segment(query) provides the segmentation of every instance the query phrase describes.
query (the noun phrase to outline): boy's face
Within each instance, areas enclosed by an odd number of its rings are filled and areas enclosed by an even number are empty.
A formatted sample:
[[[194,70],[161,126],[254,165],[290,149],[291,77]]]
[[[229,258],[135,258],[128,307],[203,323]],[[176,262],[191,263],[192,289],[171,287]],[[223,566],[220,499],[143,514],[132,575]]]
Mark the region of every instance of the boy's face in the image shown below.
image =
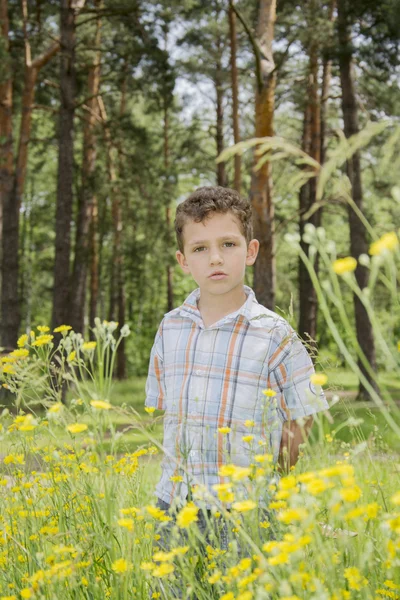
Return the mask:
[[[246,265],[253,265],[258,254],[259,242],[255,239],[250,241],[248,247],[237,218],[230,212],[224,213],[214,213],[203,222],[188,221],[183,228],[184,252],[176,251],[176,257],[184,273],[191,274],[203,293],[214,295],[228,294],[243,286]]]

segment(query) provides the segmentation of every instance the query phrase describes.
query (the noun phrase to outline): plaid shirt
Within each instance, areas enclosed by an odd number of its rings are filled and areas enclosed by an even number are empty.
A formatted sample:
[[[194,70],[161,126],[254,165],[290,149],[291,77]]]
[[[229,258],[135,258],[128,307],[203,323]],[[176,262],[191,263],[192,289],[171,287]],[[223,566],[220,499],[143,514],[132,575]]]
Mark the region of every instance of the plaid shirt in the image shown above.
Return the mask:
[[[146,387],[146,406],[164,410],[164,456],[161,478],[156,488],[156,496],[170,504],[176,495],[186,498],[189,485],[203,484],[212,492],[212,485],[226,481],[217,474],[221,465],[231,463],[248,467],[254,453],[271,452],[277,461],[280,447],[283,421],[307,416],[328,408],[324,395],[317,396],[309,377],[314,372],[313,365],[305,348],[294,331],[284,319],[258,303],[251,288],[245,286],[247,300],[239,310],[226,316],[212,326],[205,328],[197,304],[200,293],[199,289],[195,290],[180,307],[166,314],[158,330],[152,350]],[[275,398],[267,397],[261,392],[268,387],[276,392]],[[251,434],[255,437],[250,443],[242,441],[242,437]],[[217,430],[228,426],[231,432],[223,434]],[[173,481],[178,476],[184,477],[182,482]]]

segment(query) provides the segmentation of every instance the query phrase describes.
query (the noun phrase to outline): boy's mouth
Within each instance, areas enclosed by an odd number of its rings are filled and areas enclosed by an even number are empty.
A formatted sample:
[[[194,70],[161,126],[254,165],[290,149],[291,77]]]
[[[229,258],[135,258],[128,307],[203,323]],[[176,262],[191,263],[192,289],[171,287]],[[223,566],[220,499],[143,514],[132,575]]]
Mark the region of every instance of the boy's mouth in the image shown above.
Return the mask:
[[[218,280],[223,279],[228,276],[227,275],[227,274],[221,271],[216,271],[210,275],[209,278],[213,280]]]

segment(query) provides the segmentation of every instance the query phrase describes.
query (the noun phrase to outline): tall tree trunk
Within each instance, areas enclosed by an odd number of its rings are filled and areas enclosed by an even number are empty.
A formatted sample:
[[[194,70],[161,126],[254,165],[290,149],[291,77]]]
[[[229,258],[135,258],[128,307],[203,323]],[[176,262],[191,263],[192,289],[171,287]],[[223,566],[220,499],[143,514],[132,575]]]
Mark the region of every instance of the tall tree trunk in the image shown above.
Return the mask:
[[[254,237],[260,241],[260,249],[254,269],[254,289],[259,302],[272,310],[275,305],[275,251],[274,228],[274,209],[272,191],[271,164],[267,161],[260,169],[252,172],[251,191],[251,198],[253,209]],[[274,95],[276,82],[275,64],[273,58],[272,46],[274,35],[274,27],[276,15],[276,0],[260,0],[258,16],[257,33],[257,44],[259,48],[257,82],[255,105],[256,109],[255,137],[273,136]]]
[[[96,50],[93,59],[93,64],[89,67],[87,92],[88,96],[87,107],[84,124],[83,141],[82,181],[78,210],[74,260],[70,291],[70,310],[69,323],[75,331],[84,332],[84,323],[86,300],[87,274],[90,256],[90,222],[92,217],[95,192],[94,178],[96,163],[96,144],[95,127],[98,117],[98,103],[97,98],[100,82],[100,66],[101,24],[100,16],[97,20],[96,29],[93,45]],[[96,10],[100,10],[101,0],[96,0],[95,5]]]
[[[125,322],[125,307],[126,303],[125,298],[122,241],[123,225],[121,193],[117,180],[114,152],[111,133],[107,120],[107,116],[104,104],[101,97],[99,97],[99,103],[100,115],[104,125],[105,138],[107,151],[107,165],[111,187],[111,199],[112,205],[111,210],[113,239],[110,290],[109,321],[118,319],[119,327],[122,328]],[[117,352],[117,378],[122,379],[126,378],[126,365],[125,338],[123,338]],[[125,105],[125,95],[126,94],[122,93],[120,113]],[[122,156],[120,156],[120,164],[121,166]]]
[[[359,132],[357,102],[356,97],[352,59],[351,34],[351,24],[348,14],[348,0],[338,0],[339,65],[342,95],[342,108],[345,134],[347,138]],[[354,294],[354,303],[357,339],[360,347],[373,370],[376,371],[375,347],[372,326],[365,308],[358,298]],[[365,227],[351,207],[349,207],[350,247],[352,256],[358,259],[360,255],[368,253],[368,245]],[[360,160],[360,154],[357,150],[347,162],[347,172],[351,185],[352,198],[359,210],[363,212],[363,201]],[[368,269],[358,263],[355,273],[357,283],[361,290],[368,285]],[[367,371],[361,361],[359,361],[359,368],[373,387],[377,390],[377,386]],[[360,381],[359,392],[359,398],[364,398],[370,396]]]
[[[320,137],[320,104],[318,79],[319,65],[319,47],[316,40],[312,40],[309,47],[309,66],[308,83],[306,93],[306,102],[304,118],[303,150],[319,163],[321,142]],[[303,339],[308,340],[314,350],[317,332],[317,313],[318,305],[316,292],[307,269],[300,258],[299,263],[299,302],[300,306],[298,331]],[[299,196],[300,219],[299,226],[301,238],[303,235],[305,226],[308,222],[317,227],[321,225],[321,208],[308,217],[307,213],[316,202],[316,177],[312,177],[302,186]],[[301,247],[308,256],[309,245],[301,239]],[[314,1],[310,5],[311,13],[315,15],[314,6]],[[318,257],[313,265],[318,273]]]
[[[73,0],[61,0],[60,21],[61,56],[60,79],[61,101],[59,116],[59,125],[58,138],[59,142],[56,215],[55,231],[56,235],[55,244],[54,279],[52,325],[56,326],[67,322],[69,317],[69,280],[70,258],[70,236],[73,200],[73,182],[74,122],[76,87],[75,56],[75,10]]]
[[[172,243],[171,236],[171,225],[170,186],[168,180],[168,172],[170,164],[169,155],[169,113],[168,109],[167,98],[164,98],[164,160],[165,182],[165,192],[166,196],[165,200],[166,238],[166,242],[168,259],[170,262],[169,252]],[[171,311],[174,305],[173,286],[173,270],[171,264],[167,264],[166,270],[167,282],[167,312]]]
[[[214,80],[216,96],[216,146],[217,156],[220,155],[224,148],[224,120],[223,97],[223,84],[222,61],[222,40],[218,34],[216,45],[217,56],[215,82]],[[225,163],[220,161],[217,165],[217,185],[222,186],[227,186]]]
[[[9,59],[9,31],[8,4],[7,0],[0,0],[0,20],[3,51],[7,54],[1,58],[6,65],[6,73],[0,84],[0,200],[2,240],[1,273],[2,284],[1,295],[1,343],[7,350],[15,346],[15,333],[19,325],[18,305],[13,284],[8,278],[9,271],[17,272],[18,251],[13,255],[8,245],[10,237],[18,236],[18,215],[15,219],[15,211],[12,204],[13,168],[12,111],[13,98],[12,91],[12,76],[11,65],[7,63]],[[14,301],[14,310],[10,311],[11,306]]]
[[[331,59],[324,55],[323,62],[322,75],[320,111],[320,162],[324,165],[326,153],[326,141],[327,119],[327,108],[330,90],[331,74],[332,63]],[[328,18],[330,23],[334,23],[334,11],[336,3],[336,0],[330,0]]]
[[[60,42],[55,42],[44,52],[32,61],[31,50],[27,31],[28,15],[27,0],[22,0],[22,6],[24,41],[24,78],[22,96],[22,110],[15,170],[12,174],[12,185],[8,198],[7,209],[4,214],[3,257],[2,265],[3,281],[8,283],[2,288],[2,321],[7,329],[5,340],[6,345],[15,345],[18,337],[20,318],[20,307],[18,283],[19,279],[19,221],[20,209],[25,185],[28,157],[28,147],[31,130],[34,98],[37,79],[40,69],[45,66],[60,49]]]
[[[98,201],[96,196],[94,195],[92,205],[92,214],[90,222],[90,291],[89,314],[89,327],[94,328],[94,320],[97,315],[99,288],[99,253],[98,230]]]
[[[234,143],[236,144],[240,141],[239,122],[238,86],[238,79],[236,59],[237,48],[236,17],[233,6],[234,0],[230,0],[229,5],[229,21],[230,43],[230,54],[231,76],[232,100],[232,116]],[[241,156],[238,152],[234,158],[234,189],[240,193],[241,189]]]

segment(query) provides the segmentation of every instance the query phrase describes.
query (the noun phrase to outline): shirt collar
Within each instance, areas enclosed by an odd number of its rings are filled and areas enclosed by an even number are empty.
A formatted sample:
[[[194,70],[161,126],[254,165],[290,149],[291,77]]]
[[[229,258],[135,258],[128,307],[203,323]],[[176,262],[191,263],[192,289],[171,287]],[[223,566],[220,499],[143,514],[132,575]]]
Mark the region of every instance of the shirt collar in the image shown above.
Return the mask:
[[[255,322],[250,319],[254,316],[252,312],[253,303],[256,302],[254,291],[249,286],[244,286],[244,290],[246,294],[247,298],[244,304],[236,311],[227,315],[217,322],[219,325],[230,320],[234,320],[240,315],[244,317],[251,325]],[[202,322],[201,314],[198,308],[197,303],[200,297],[200,288],[197,288],[188,296],[184,302],[178,309],[178,313],[182,316],[186,316],[197,322]]]

